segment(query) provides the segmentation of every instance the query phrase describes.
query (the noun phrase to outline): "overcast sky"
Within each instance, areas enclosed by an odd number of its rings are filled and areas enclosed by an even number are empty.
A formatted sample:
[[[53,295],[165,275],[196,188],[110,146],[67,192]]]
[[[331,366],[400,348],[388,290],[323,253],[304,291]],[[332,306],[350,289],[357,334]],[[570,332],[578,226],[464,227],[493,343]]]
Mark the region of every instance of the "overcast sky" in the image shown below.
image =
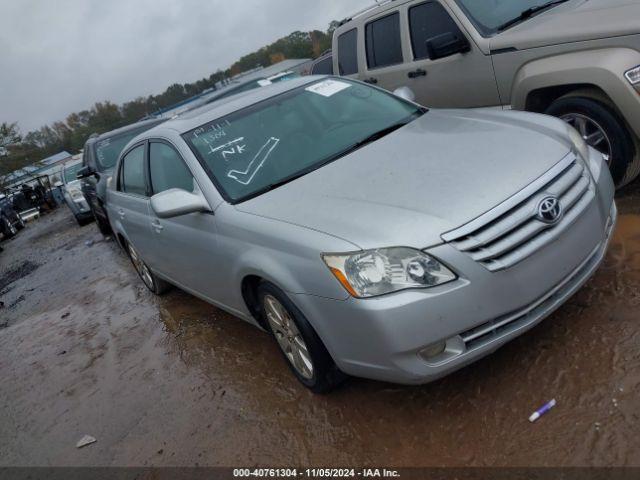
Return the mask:
[[[69,113],[89,108],[97,101],[110,100],[119,103],[141,96],[160,93],[170,84],[191,82],[208,76],[218,69],[228,68],[238,58],[296,30],[326,29],[331,20],[340,19],[367,5],[372,4],[372,0],[52,0],[0,0],[0,121],[18,121],[22,134],[56,120],[64,120]]]

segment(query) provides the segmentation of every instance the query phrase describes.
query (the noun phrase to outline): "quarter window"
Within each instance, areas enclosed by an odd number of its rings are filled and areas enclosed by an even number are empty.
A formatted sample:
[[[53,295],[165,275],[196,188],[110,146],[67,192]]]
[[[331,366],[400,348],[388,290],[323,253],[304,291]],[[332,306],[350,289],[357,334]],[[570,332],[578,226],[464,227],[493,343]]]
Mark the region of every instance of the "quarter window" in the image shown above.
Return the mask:
[[[428,53],[426,45],[428,40],[439,35],[451,32],[458,32],[459,28],[441,4],[437,2],[429,2],[410,8],[409,13],[410,30],[413,53],[415,60],[428,58]]]
[[[127,193],[146,196],[146,189],[144,167],[145,148],[144,145],[140,145],[126,154],[122,161],[123,161],[121,183],[121,190]]]
[[[157,194],[175,188],[184,190],[192,193],[194,189],[194,181],[191,173],[180,156],[175,149],[164,143],[156,142],[150,143],[150,169],[151,185],[153,194]]]
[[[357,46],[357,29],[353,29],[339,36],[338,41],[338,53],[339,75],[350,75],[358,73]]]
[[[367,64],[370,69],[383,67],[402,63],[403,59],[400,32],[399,12],[374,21],[366,25],[366,42]]]

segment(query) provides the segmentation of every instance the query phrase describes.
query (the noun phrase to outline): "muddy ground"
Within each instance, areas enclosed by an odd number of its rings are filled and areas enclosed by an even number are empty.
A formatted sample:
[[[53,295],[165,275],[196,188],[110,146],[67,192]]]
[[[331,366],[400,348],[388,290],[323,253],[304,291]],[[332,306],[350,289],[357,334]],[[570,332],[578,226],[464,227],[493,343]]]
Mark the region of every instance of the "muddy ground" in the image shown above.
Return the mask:
[[[591,281],[572,300],[542,324],[489,357],[438,382],[420,387],[402,387],[354,378],[333,394],[319,397],[308,392],[295,381],[268,335],[178,290],[158,300],[146,291],[114,241],[104,241],[93,224],[80,229],[65,208],[42,218],[4,246],[0,259],[0,400],[0,465],[77,466],[240,466],[447,466],[451,465],[566,466],[640,465],[640,185],[620,194],[621,219],[606,262]],[[526,421],[531,412],[553,397],[559,406],[534,425]],[[96,444],[77,450],[75,443],[86,433],[98,438]]]

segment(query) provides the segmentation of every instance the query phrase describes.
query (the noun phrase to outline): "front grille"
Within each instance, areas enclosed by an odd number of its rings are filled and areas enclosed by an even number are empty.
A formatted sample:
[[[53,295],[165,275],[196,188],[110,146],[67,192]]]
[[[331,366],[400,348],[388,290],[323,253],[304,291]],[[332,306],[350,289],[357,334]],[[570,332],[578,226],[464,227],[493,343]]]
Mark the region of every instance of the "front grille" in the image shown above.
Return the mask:
[[[547,314],[555,308],[585,281],[601,260],[605,252],[603,246],[599,245],[595,251],[566,279],[541,298],[524,309],[517,312],[500,317],[461,333],[460,336],[465,345],[466,351],[474,350],[494,340],[521,328]]]
[[[454,231],[443,235],[443,239],[460,251],[467,253],[473,259],[491,271],[499,271],[510,267],[522,261],[550,242],[575,221],[596,195],[590,173],[572,154],[524,190],[499,206],[470,223]],[[559,198],[563,213],[561,220],[551,226],[537,218],[537,209],[542,199],[549,194]]]

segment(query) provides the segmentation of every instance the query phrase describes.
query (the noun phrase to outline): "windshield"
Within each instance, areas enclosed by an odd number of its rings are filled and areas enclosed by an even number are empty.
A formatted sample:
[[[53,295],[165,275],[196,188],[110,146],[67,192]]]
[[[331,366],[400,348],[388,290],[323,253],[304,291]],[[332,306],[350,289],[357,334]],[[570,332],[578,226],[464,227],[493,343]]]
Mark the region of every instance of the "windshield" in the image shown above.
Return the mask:
[[[124,148],[130,141],[141,133],[155,126],[157,124],[153,124],[114,136],[105,138],[96,142],[95,147],[95,156],[100,170],[102,171],[110,169],[114,167],[120,154]]]
[[[496,33],[499,27],[520,16],[521,12],[533,8],[549,3],[549,0],[456,0],[459,5],[465,12],[470,19],[483,35],[491,35]]]
[[[72,165],[64,167],[64,182],[67,183],[77,180],[76,175],[79,170],[83,167],[82,163],[77,163]]]
[[[183,135],[225,198],[233,203],[258,195],[287,181],[294,179],[344,155],[373,135],[414,119],[423,113],[423,109],[380,90],[346,80],[327,79],[300,87],[204,125]]]

